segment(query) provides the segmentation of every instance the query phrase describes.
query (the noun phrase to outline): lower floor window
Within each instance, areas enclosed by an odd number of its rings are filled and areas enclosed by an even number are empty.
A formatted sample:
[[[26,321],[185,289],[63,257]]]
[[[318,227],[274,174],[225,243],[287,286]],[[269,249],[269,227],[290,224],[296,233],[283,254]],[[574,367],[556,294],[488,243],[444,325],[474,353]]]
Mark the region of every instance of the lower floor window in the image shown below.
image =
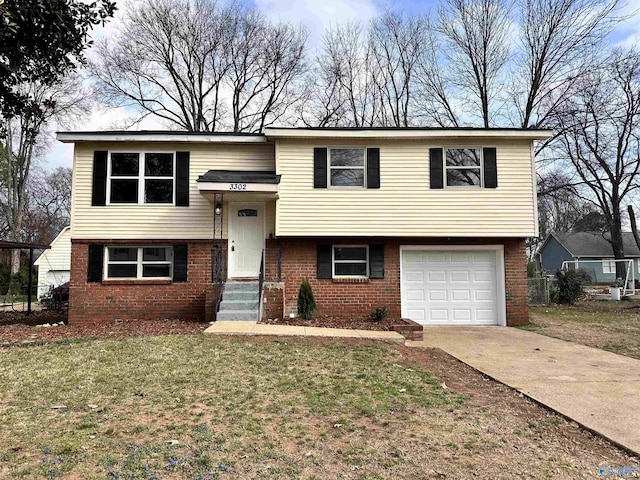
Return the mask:
[[[171,279],[172,275],[173,257],[173,251],[172,247],[153,247],[111,246],[106,249],[106,279],[133,279],[154,278]]]
[[[615,274],[616,272],[616,268],[615,261],[611,260],[603,260],[602,263],[603,274]]]
[[[333,248],[333,277],[345,277],[349,276],[358,277],[368,277],[369,274],[368,269],[369,264],[368,257],[368,246],[345,246],[335,245]]]

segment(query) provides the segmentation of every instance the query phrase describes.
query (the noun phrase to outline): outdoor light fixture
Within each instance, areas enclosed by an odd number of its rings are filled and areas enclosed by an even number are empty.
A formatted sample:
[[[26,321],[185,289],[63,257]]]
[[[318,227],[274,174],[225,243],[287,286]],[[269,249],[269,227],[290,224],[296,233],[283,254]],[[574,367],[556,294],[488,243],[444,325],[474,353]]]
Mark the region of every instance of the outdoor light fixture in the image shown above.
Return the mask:
[[[217,203],[214,210],[215,214],[216,215],[218,216],[222,214],[222,205],[221,203]]]

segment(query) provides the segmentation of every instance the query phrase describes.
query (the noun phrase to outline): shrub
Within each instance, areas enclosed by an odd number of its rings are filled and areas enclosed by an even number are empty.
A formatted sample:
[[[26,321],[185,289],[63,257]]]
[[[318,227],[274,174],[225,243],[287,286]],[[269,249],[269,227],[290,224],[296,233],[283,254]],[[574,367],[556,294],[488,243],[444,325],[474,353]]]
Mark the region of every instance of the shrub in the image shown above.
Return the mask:
[[[317,307],[311,285],[308,279],[304,279],[301,284],[297,302],[297,311],[299,316],[305,320],[311,320]]]
[[[384,307],[377,307],[374,312],[371,313],[370,316],[373,321],[379,322],[384,320],[388,315],[388,311],[386,306],[382,306]]]
[[[559,271],[556,274],[558,289],[558,303],[565,304],[574,304],[577,299],[583,294],[583,288],[590,280],[588,273],[583,270],[577,269],[579,270]]]

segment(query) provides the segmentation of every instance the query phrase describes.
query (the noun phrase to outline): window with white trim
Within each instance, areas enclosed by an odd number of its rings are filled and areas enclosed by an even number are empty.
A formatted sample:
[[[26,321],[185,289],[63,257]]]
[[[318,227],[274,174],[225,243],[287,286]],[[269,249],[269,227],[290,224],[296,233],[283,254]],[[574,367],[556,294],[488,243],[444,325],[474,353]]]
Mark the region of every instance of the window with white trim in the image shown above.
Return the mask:
[[[366,178],[365,165],[366,161],[365,148],[361,147],[337,147],[335,148],[329,148],[329,185],[332,187],[365,187],[365,176]]]
[[[106,248],[105,269],[106,274],[105,279],[171,279],[173,274],[173,247],[155,246],[140,247],[130,246],[110,246]]]
[[[175,188],[175,152],[110,152],[108,166],[108,203],[113,204],[129,203],[138,204],[171,204],[175,202],[174,196]]]
[[[482,187],[482,149],[479,147],[455,147],[455,148],[446,148],[444,176],[445,174],[445,185],[448,187]]]
[[[602,268],[603,274],[615,274],[616,272],[616,268],[615,261],[613,260],[602,260]]]
[[[332,249],[332,255],[333,277],[369,277],[369,249],[367,245],[334,245]]]

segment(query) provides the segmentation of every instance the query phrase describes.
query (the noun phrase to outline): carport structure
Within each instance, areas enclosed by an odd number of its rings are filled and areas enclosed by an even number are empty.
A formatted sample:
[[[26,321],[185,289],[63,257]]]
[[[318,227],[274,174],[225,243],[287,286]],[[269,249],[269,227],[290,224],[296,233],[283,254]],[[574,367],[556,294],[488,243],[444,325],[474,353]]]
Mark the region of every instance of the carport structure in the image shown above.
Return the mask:
[[[0,240],[0,250],[29,250],[29,266],[27,300],[27,314],[30,314],[32,310],[32,298],[33,276],[33,265],[34,261],[33,254],[34,250],[40,250],[49,249],[51,245],[46,245],[31,243]]]

